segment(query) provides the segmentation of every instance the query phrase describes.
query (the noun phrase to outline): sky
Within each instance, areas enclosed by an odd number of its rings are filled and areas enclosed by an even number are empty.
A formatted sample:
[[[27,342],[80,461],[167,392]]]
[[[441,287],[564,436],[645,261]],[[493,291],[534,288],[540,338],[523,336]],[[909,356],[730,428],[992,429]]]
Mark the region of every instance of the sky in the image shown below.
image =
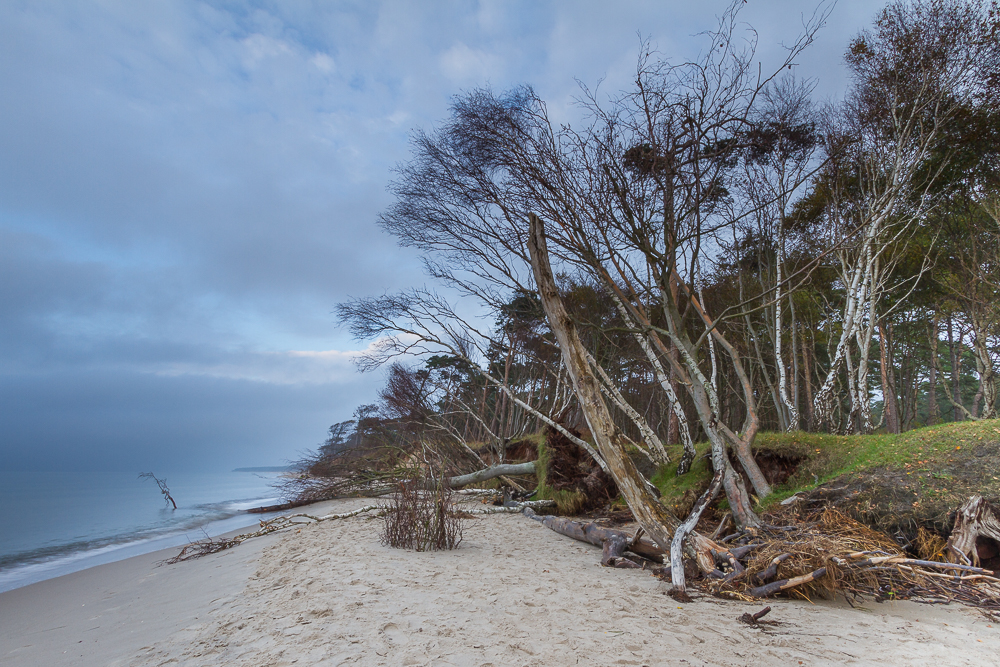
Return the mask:
[[[317,2],[8,0],[0,4],[0,468],[11,470],[182,470],[282,464],[321,443],[330,424],[349,418],[357,405],[375,401],[382,373],[359,375],[351,362],[370,342],[352,340],[332,311],[340,300],[426,284],[418,257],[378,229],[376,216],[392,202],[386,191],[394,166],[408,159],[410,133],[445,119],[452,96],[479,86],[533,85],[557,119],[573,120],[579,81],[611,93],[628,87],[642,36],[670,60],[694,58],[705,43],[697,34],[714,26],[727,1],[591,1]],[[797,75],[816,79],[818,98],[836,100],[848,85],[842,55],[849,39],[871,21],[881,2],[840,0],[813,46],[799,60]],[[816,5],[803,0],[747,0],[741,18],[757,30],[762,60],[774,59],[797,35]]]

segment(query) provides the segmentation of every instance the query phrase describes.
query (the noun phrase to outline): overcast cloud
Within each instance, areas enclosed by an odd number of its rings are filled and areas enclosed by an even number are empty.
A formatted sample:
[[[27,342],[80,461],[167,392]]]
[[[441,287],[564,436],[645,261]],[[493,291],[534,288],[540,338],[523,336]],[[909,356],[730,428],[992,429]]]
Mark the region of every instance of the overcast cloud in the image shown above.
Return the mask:
[[[419,261],[376,227],[392,165],[407,158],[409,132],[444,118],[451,95],[476,86],[532,84],[560,118],[572,119],[576,79],[612,92],[628,84],[642,32],[666,57],[692,58],[701,44],[692,34],[711,28],[726,2],[624,2],[165,2],[32,0],[0,3],[0,466],[9,469],[169,469],[277,464],[320,442],[329,423],[348,418],[357,404],[374,400],[381,375],[358,376],[350,360],[364,346],[337,329],[331,311],[341,299],[423,284]],[[817,77],[819,94],[837,98],[846,83],[841,56],[849,38],[872,19],[873,3],[842,0],[813,48],[801,60],[799,75]],[[795,38],[811,2],[749,0],[744,18],[758,29],[765,60]]]

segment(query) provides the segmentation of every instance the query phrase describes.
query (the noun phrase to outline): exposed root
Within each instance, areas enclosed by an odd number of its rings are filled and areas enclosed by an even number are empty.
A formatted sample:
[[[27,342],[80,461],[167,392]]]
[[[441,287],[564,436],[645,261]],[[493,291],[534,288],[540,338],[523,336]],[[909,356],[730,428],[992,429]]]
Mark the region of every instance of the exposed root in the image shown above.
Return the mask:
[[[921,602],[957,602],[978,607],[992,613],[1000,612],[1000,578],[993,571],[969,565],[908,558],[892,539],[853,520],[833,509],[828,509],[805,522],[766,533],[740,536],[736,541],[754,540],[759,546],[749,552],[743,563],[749,575],[731,576],[706,583],[711,593],[745,600],[764,598],[779,594],[808,598],[815,595],[828,596],[838,593],[854,599],[870,598],[880,601],[891,599],[909,599]],[[740,547],[733,546],[729,552],[735,554]]]

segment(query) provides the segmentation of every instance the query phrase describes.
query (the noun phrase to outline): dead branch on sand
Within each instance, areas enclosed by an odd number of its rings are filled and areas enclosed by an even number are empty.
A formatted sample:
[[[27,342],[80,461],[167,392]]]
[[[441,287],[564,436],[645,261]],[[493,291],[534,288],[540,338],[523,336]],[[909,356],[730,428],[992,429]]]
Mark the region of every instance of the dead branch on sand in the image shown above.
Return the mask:
[[[210,538],[188,544],[175,556],[163,562],[167,564],[173,564],[216,553],[235,547],[247,540],[298,526],[332,520],[349,518],[373,511],[380,511],[384,509],[381,505],[371,504],[347,513],[337,514],[331,514],[319,517],[303,513],[279,516],[268,520],[260,520],[260,528],[256,531],[237,535],[231,538],[221,539]]]

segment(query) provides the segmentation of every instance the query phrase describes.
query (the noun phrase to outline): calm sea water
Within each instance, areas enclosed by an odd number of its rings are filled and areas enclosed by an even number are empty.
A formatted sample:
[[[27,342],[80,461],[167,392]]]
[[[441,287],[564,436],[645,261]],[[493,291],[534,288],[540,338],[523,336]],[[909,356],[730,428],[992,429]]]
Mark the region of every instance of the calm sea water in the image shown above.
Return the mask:
[[[0,472],[0,592],[108,562],[179,545],[256,524],[261,519],[274,515],[249,515],[242,510],[279,502],[275,473],[162,473],[179,508],[168,508],[155,483],[131,473],[109,472]]]

